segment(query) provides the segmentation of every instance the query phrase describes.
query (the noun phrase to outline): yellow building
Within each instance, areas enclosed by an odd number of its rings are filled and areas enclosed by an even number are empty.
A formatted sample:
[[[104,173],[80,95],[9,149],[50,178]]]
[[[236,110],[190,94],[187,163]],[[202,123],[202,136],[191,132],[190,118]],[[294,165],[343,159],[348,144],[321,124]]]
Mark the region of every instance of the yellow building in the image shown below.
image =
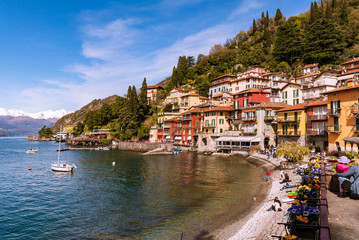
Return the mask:
[[[181,100],[179,112],[182,113],[183,113],[189,110],[191,107],[201,105],[206,103],[207,101],[208,103],[208,98],[200,96],[199,94],[194,93],[190,93],[188,94],[183,94],[180,98]]]
[[[233,107],[225,106],[218,106],[205,110],[202,115],[203,119],[201,120],[202,130],[203,133],[223,133],[227,130],[231,130],[231,116],[233,111]]]
[[[299,142],[303,147],[306,143],[305,135],[306,137],[306,115],[305,110],[306,104],[302,103],[296,105],[287,107],[276,111],[277,115],[277,143],[286,142]]]
[[[341,151],[347,150],[351,150],[351,146],[345,146],[343,139],[351,137],[356,137],[359,130],[359,113],[358,109],[359,97],[359,85],[354,85],[353,81],[348,81],[349,86],[336,89],[323,93],[328,96],[328,103],[327,107],[328,111],[328,135],[329,151],[339,150],[339,146]],[[356,151],[359,149],[355,148],[354,150]]]
[[[303,103],[303,96],[302,92],[303,88],[307,88],[307,85],[303,84],[291,83],[286,84],[281,90],[282,96],[282,102],[291,105],[296,105],[302,103]]]
[[[186,94],[194,93],[197,91],[193,88],[175,88],[170,91],[170,92],[166,97],[164,102],[166,103],[164,104],[172,104],[176,106],[179,106],[181,103],[181,97]]]

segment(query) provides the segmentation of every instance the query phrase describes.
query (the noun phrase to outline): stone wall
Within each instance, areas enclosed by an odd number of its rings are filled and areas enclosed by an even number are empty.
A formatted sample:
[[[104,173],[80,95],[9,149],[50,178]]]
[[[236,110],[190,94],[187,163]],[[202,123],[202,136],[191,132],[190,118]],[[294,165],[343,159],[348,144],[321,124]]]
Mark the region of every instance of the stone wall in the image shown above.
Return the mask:
[[[149,151],[153,150],[157,148],[164,148],[166,152],[172,150],[173,146],[172,144],[155,143],[151,143],[145,142],[147,143],[137,142],[115,142],[117,143],[113,145],[113,148],[116,148],[122,150],[136,151],[143,152]]]
[[[221,135],[217,133],[213,134],[207,133],[200,133],[198,137],[198,151],[199,153],[208,152],[215,152],[216,150],[216,144],[215,139],[217,139]]]

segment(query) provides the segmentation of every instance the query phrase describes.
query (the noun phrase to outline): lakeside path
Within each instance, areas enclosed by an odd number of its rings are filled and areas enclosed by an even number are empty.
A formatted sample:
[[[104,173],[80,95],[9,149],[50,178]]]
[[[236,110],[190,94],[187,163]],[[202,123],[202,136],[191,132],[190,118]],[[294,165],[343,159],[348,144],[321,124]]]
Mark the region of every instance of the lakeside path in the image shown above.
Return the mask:
[[[221,232],[217,233],[214,239],[219,240],[223,240],[227,239],[232,240],[253,239],[260,240],[273,239],[271,235],[285,235],[285,226],[277,224],[286,222],[285,216],[290,205],[282,201],[287,198],[286,190],[296,189],[295,188],[280,190],[284,184],[280,184],[279,177],[280,170],[273,170],[271,173],[271,189],[267,197],[263,200],[258,200],[263,202],[245,217],[221,230]],[[284,173],[288,173],[291,180],[290,185],[299,184],[302,178],[298,175],[293,173],[293,170],[284,170]],[[274,197],[277,197],[282,203],[282,211],[266,211],[272,206]],[[278,166],[283,159],[278,160],[271,158],[269,161],[268,165],[273,165]],[[264,155],[253,155],[252,157],[268,161]]]

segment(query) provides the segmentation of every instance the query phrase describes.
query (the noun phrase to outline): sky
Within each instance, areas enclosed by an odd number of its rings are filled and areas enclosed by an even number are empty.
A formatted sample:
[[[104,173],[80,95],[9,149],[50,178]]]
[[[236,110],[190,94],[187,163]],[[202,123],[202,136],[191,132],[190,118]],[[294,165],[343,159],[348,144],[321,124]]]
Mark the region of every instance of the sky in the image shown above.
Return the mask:
[[[198,54],[208,55],[212,46],[224,43],[241,31],[248,31],[254,19],[258,19],[263,11],[269,11],[269,17],[274,16],[278,7],[286,18],[308,11],[311,1],[283,0],[176,0],[144,1],[68,0],[0,0],[0,108],[21,110],[27,112],[35,112],[64,109],[68,111],[75,111],[95,99],[101,99],[115,94],[122,96],[126,93],[129,85],[135,85],[137,89],[141,87],[142,82],[145,77],[148,85],[154,85],[171,75],[173,66],[176,66],[179,56],[193,56],[197,58]]]

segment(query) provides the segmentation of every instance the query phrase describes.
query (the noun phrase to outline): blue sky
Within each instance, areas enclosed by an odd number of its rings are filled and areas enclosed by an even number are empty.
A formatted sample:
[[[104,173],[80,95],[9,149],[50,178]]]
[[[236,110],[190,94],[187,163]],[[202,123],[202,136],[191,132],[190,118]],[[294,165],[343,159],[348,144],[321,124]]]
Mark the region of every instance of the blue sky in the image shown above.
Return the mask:
[[[214,44],[221,44],[242,30],[247,31],[254,20],[260,17],[262,11],[268,10],[270,16],[274,16],[278,7],[286,17],[300,14],[310,8],[310,1],[282,0],[275,1],[263,0],[216,1],[212,0],[177,0],[148,1],[62,0],[1,0],[0,5],[0,85],[1,83],[0,108],[21,110],[29,112],[64,109],[71,111],[77,110],[94,99],[104,98],[115,94],[122,95],[126,93],[129,85],[141,86],[144,77],[146,77],[148,85],[155,84],[171,75],[172,69],[177,63],[178,57],[183,55],[196,57],[200,54],[207,55]]]

